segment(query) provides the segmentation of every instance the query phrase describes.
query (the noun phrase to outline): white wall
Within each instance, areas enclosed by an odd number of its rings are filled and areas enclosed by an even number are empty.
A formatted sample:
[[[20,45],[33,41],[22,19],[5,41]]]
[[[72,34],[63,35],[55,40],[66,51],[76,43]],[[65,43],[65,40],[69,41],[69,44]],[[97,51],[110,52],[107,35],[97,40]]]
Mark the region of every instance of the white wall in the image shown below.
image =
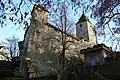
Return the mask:
[[[90,43],[91,42],[96,44],[96,35],[94,29],[94,25],[93,25],[87,21],[88,33]]]
[[[79,38],[84,38],[88,39],[88,35],[87,22],[86,21],[81,23],[76,24],[76,36]],[[80,26],[81,25],[83,26]]]
[[[79,38],[83,38],[84,40],[84,38],[88,40],[90,42],[96,44],[96,36],[94,30],[94,24],[93,26],[90,22],[86,21],[81,23],[76,24],[76,36]],[[83,26],[80,26],[81,25]]]

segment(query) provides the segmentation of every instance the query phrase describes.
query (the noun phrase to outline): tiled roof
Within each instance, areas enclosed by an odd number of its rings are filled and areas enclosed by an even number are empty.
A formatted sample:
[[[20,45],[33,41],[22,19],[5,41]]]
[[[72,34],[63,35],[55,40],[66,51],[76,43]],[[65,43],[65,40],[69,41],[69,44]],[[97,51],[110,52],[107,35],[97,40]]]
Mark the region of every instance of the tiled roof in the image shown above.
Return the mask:
[[[97,50],[102,49],[104,49],[108,51],[112,52],[112,50],[104,44],[98,44],[96,45],[92,46],[94,47],[89,47],[85,49],[83,49],[79,52],[82,54],[86,54],[85,53]]]

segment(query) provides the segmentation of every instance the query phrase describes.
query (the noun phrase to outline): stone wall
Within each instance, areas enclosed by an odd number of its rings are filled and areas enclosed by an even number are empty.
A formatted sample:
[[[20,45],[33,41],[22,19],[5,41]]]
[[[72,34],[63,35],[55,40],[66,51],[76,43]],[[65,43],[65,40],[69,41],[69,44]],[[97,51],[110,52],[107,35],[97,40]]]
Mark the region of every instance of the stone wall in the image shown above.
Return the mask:
[[[105,60],[102,54],[101,50],[97,50],[95,51],[91,51],[93,52],[84,53],[86,54],[85,57],[85,65],[88,66],[95,66],[96,64],[101,65],[99,64],[104,64],[105,62]]]
[[[37,16],[37,19],[36,17],[32,17],[31,24],[26,33],[24,44],[24,48],[25,47],[27,52],[23,55],[26,55],[24,56],[30,58],[36,74],[35,75],[36,77],[49,76],[57,72],[59,67],[59,55],[62,51],[63,46],[62,37],[64,37],[65,39],[65,34],[63,34],[64,36],[62,36],[62,32],[57,28],[51,25],[51,26],[43,22],[38,18],[41,18],[41,17]],[[64,46],[66,46],[65,53],[65,57],[68,58],[71,56],[77,56],[75,57],[80,58],[84,59],[84,57],[81,53],[80,55],[80,50],[93,45],[92,43],[83,40],[79,40],[75,37],[68,34],[66,34],[67,38],[66,36],[66,42],[69,42]],[[44,17],[45,19],[47,18],[46,16],[48,15],[44,14],[42,14],[44,16],[42,16],[42,20]],[[42,15],[38,14],[36,11],[37,15],[38,15]]]

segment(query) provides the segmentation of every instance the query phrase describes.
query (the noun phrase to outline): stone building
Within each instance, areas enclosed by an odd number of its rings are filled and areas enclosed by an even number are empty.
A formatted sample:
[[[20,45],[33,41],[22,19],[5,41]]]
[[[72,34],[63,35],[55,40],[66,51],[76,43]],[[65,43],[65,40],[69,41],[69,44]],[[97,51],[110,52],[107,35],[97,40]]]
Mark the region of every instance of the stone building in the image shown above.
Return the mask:
[[[106,63],[106,59],[108,58],[110,54],[114,54],[113,53],[112,49],[108,47],[103,44],[99,44],[95,45],[92,47],[91,48],[89,47],[85,49],[83,49],[79,52],[82,54],[84,54],[84,60],[85,66],[90,67],[90,66],[101,65]]]
[[[90,21],[85,15],[86,14],[82,14],[82,15],[76,25],[76,37],[80,38],[81,39],[85,39],[92,43],[96,44],[97,40],[96,42],[96,36],[94,26]]]
[[[32,64],[33,67],[34,65],[34,70],[33,68],[34,73],[30,72],[30,77],[42,77],[47,76],[54,75],[54,72],[58,72],[57,71],[59,67],[59,52],[60,54],[62,49],[61,38],[62,34],[67,36],[66,39],[66,41],[70,42],[65,46],[70,46],[65,49],[65,57],[69,59],[71,56],[75,56],[75,57],[84,59],[84,55],[80,53],[80,50],[85,49],[88,47],[92,47],[92,46],[97,44],[96,40],[96,36],[94,31],[94,27],[93,25],[85,15],[83,13],[76,25],[76,36],[74,36],[68,33],[63,32],[62,30],[53,25],[49,23],[48,22],[48,16],[49,12],[43,7],[39,5],[34,5],[33,9],[31,14],[32,16],[30,27],[27,28],[24,36],[23,45],[23,49],[22,47],[23,53],[21,50],[21,55],[29,59]]]

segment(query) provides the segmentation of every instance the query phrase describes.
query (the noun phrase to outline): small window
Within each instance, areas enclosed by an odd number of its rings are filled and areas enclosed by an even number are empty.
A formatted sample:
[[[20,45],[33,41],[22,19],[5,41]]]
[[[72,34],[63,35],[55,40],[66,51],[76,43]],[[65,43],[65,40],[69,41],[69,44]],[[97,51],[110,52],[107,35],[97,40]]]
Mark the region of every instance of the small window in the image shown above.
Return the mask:
[[[80,27],[82,27],[82,24],[80,24]]]

